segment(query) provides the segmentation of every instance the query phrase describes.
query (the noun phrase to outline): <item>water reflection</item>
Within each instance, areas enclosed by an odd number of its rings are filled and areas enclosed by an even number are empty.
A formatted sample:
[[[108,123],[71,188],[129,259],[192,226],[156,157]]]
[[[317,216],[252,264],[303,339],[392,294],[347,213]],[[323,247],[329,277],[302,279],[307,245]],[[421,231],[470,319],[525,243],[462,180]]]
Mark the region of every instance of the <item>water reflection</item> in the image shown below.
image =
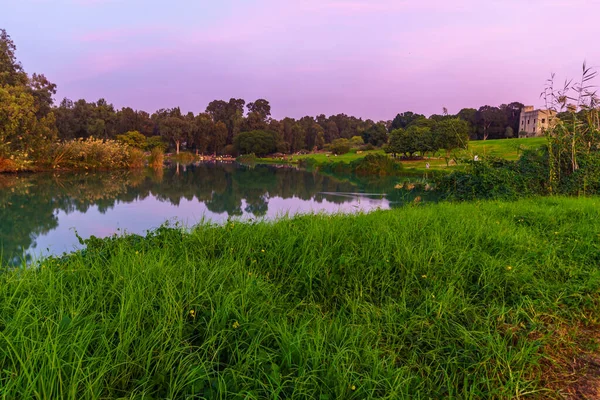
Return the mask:
[[[4,261],[15,262],[24,257],[28,259],[41,254],[57,254],[75,249],[77,242],[74,229],[83,237],[110,235],[119,231],[142,234],[147,230],[160,226],[165,220],[175,219],[190,225],[205,219],[220,223],[230,217],[251,218],[274,218],[284,213],[356,211],[395,206],[404,200],[393,187],[394,182],[377,180],[373,182],[356,181],[349,177],[344,179],[290,168],[279,168],[268,166],[245,167],[234,164],[200,164],[195,166],[178,167],[157,171],[122,171],[98,173],[66,173],[19,175],[0,175],[0,244]]]

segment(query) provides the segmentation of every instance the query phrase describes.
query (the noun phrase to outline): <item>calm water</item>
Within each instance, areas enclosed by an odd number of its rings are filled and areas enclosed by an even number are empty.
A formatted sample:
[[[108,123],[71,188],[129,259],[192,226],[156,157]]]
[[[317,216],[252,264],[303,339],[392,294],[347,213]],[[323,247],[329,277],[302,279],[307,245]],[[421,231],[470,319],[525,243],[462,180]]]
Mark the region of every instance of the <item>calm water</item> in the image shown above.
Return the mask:
[[[246,167],[235,164],[201,164],[194,166],[172,168],[157,172],[149,170],[124,172],[39,174],[27,175],[0,175],[0,247],[4,261],[15,262],[25,257],[31,259],[46,254],[60,254],[74,250],[80,247],[74,231],[84,238],[92,236],[102,237],[123,232],[143,234],[168,220],[177,221],[189,226],[204,220],[220,223],[230,218],[261,218],[272,219],[285,214],[316,212],[351,212],[391,208],[411,199],[405,199],[393,188],[394,180],[378,180],[376,185],[349,177],[341,179],[291,168],[279,168],[267,166]]]

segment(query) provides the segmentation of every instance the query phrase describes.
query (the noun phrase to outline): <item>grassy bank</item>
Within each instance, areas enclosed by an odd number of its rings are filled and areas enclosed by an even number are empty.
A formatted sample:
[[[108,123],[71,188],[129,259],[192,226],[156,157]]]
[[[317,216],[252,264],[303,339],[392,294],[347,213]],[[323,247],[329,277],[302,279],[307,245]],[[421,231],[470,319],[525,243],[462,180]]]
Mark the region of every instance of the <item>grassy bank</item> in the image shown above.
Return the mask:
[[[555,388],[569,386],[561,377],[561,361],[573,349],[588,351],[576,333],[597,323],[600,312],[600,199],[546,198],[508,203],[496,202],[433,205],[353,216],[308,216],[271,223],[228,223],[225,227],[201,225],[190,233],[164,227],[144,238],[135,236],[89,243],[89,250],[42,262],[40,267],[6,272],[0,275],[0,396],[4,398],[185,398],[304,398],[308,399],[419,398],[558,398]],[[568,335],[558,334],[568,325]]]
[[[469,141],[468,154],[475,154],[481,157],[488,156],[503,158],[509,160],[516,160],[524,149],[533,149],[542,146],[546,143],[546,138],[542,137],[524,138]],[[374,150],[361,152],[354,149],[349,153],[337,156],[324,153],[315,153],[289,156],[284,160],[265,158],[261,158],[256,161],[263,163],[297,163],[302,160],[309,158],[313,159],[319,164],[324,164],[332,162],[341,162],[350,163],[364,157],[369,154],[385,154],[383,150]],[[441,153],[435,157],[413,160],[403,160],[401,161],[404,168],[413,172],[418,171],[427,171],[426,164],[430,164],[430,169],[437,170],[442,170],[453,169],[454,165],[448,167]]]

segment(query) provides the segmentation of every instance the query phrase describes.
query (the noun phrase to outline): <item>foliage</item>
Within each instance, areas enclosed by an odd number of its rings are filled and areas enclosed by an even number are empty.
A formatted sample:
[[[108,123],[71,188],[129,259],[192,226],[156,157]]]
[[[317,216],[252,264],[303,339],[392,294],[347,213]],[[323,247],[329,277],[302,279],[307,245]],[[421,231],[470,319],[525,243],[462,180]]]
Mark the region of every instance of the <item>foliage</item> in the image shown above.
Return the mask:
[[[161,136],[156,135],[156,136],[147,137],[146,140],[145,150],[153,150],[156,148],[160,148],[163,153],[166,146]]]
[[[240,154],[254,154],[258,156],[263,156],[267,154],[274,153],[277,149],[275,136],[273,132],[257,130],[257,131],[243,132],[237,135],[234,140],[234,145]]]
[[[582,70],[582,76],[578,82],[566,81],[562,88],[555,88],[554,75],[548,80],[547,85],[542,95],[546,102],[548,108],[551,112],[560,113],[564,118],[560,120],[554,119],[546,133],[548,140],[549,163],[548,180],[552,193],[586,194],[597,193],[600,180],[598,164],[600,157],[600,100],[596,94],[596,88],[593,84],[593,80],[598,76],[597,72],[590,68],[584,62]]]
[[[385,125],[381,123],[377,123],[365,130],[362,136],[364,143],[369,143],[376,147],[380,147],[388,141],[387,129],[386,129]]]
[[[348,139],[339,138],[334,140],[329,147],[329,150],[334,154],[338,155],[345,154],[349,152],[351,147],[350,143]]]
[[[555,332],[565,329],[571,332],[600,313],[597,233],[600,229],[600,205],[597,199],[550,199],[411,207],[356,216],[306,216],[269,223],[243,223],[232,221],[223,226],[200,225],[190,232],[165,226],[142,237],[135,235],[87,241],[87,249],[68,256],[43,260],[33,268],[8,270],[0,276],[1,309],[0,362],[5,372],[0,377],[0,396],[7,398],[82,398],[153,398],[243,398],[251,394],[255,398],[359,399],[437,398],[559,398],[559,394],[543,387],[544,365],[559,359],[562,346],[582,347],[572,338],[563,343]]]
[[[151,151],[148,162],[151,167],[155,169],[158,169],[163,167],[164,159],[164,153],[163,149],[159,146],[155,146]]]
[[[116,136],[116,140],[125,144],[129,146],[144,150],[148,148],[148,145],[146,137],[138,131],[130,131],[124,134]]]
[[[389,142],[384,148],[387,153],[400,154],[411,157],[418,153],[422,156],[428,153],[434,153],[441,149],[446,150],[446,158],[448,163],[451,152],[456,149],[465,149],[468,145],[468,124],[461,119],[446,117],[437,121],[431,120],[425,124],[423,120],[416,120],[407,129],[397,129],[391,132]]]
[[[397,129],[404,129],[411,125],[414,121],[425,117],[424,115],[418,114],[408,111],[403,113],[397,114],[390,126],[390,132],[391,132]]]
[[[544,173],[547,169],[547,157],[534,150],[526,150],[518,161],[512,161],[491,157],[484,157],[477,161],[465,160],[466,169],[457,171],[437,177],[436,189],[444,194],[445,198],[455,200],[496,199],[496,198],[513,200],[522,197],[549,194]]]
[[[133,168],[140,167],[143,162],[143,153],[138,149],[132,148],[120,142],[113,140],[107,140],[91,138],[74,140],[53,144],[50,149],[47,161],[47,167],[54,169],[110,169]]]
[[[353,136],[349,141],[350,145],[355,148],[364,145],[365,143],[362,136]]]
[[[360,176],[370,175],[377,176],[381,176],[396,175],[401,169],[401,164],[396,162],[386,155],[380,154],[369,154],[362,158],[354,161],[350,163],[351,168],[353,173]]]

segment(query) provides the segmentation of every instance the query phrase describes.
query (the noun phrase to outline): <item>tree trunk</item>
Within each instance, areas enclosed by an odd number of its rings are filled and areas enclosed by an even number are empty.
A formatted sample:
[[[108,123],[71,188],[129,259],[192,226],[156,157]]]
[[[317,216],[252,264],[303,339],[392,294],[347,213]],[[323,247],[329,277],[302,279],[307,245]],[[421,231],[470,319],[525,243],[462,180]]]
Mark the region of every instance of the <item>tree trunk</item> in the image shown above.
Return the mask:
[[[180,152],[180,142],[178,141],[176,141],[176,154],[178,155]]]

